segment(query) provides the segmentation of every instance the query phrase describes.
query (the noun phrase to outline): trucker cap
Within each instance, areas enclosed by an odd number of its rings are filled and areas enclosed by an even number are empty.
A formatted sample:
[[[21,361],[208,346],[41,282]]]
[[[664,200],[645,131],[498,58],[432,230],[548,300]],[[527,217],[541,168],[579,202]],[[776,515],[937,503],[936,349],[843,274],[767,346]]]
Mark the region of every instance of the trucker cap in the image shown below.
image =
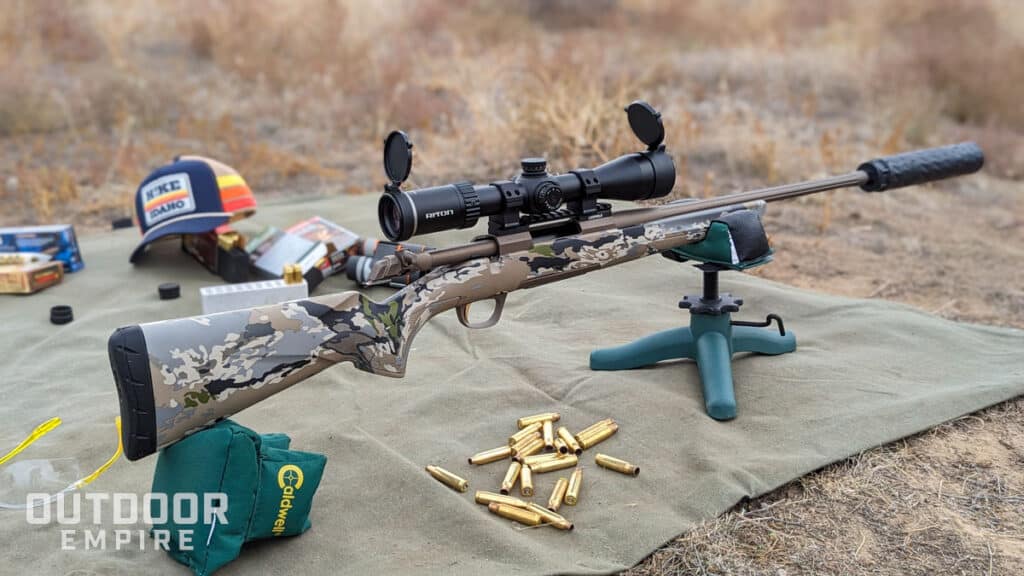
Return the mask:
[[[137,219],[143,238],[129,258],[133,264],[144,254],[147,246],[154,241],[167,236],[208,232],[226,223],[250,216],[256,209],[255,197],[241,175],[231,167],[212,159],[199,156],[179,156],[170,164],[157,169],[142,182],[136,194],[135,205]]]

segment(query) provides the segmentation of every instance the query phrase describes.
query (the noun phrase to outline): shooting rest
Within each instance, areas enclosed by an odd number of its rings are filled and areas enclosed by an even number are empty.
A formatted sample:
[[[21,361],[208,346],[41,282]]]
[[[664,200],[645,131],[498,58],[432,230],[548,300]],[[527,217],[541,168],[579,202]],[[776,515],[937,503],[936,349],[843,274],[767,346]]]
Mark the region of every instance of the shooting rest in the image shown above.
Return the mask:
[[[735,419],[737,411],[731,365],[733,355],[742,352],[775,355],[796,351],[795,334],[786,332],[781,317],[770,313],[764,322],[745,322],[731,320],[731,313],[738,311],[744,300],[729,293],[719,293],[718,273],[727,270],[745,270],[766,264],[772,260],[772,251],[758,214],[747,209],[727,214],[712,222],[703,241],[667,251],[662,255],[677,262],[696,261],[703,274],[703,294],[684,296],[678,307],[690,310],[690,325],[658,332],[621,346],[594,350],[589,358],[592,370],[622,370],[639,368],[665,360],[680,358],[693,359],[698,364],[707,414],[717,420]],[[777,324],[778,330],[769,329],[773,321]]]

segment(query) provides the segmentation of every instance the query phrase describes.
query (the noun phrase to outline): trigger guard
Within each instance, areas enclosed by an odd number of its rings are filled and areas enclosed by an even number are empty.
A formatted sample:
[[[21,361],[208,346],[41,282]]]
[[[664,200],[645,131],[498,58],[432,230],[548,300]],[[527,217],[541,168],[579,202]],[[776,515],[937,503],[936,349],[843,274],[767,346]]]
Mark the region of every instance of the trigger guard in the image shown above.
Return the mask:
[[[494,310],[488,319],[479,323],[472,323],[469,319],[469,308],[472,302],[459,305],[456,309],[457,316],[461,324],[466,327],[472,329],[481,329],[493,326],[500,320],[507,293],[502,293],[491,298],[495,304]]]

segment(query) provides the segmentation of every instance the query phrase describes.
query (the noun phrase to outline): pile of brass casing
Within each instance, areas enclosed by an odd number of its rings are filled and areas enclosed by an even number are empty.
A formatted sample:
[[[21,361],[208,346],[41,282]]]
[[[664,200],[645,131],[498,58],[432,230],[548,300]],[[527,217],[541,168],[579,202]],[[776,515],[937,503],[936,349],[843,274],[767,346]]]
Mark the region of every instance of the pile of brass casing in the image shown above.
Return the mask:
[[[461,492],[467,491],[468,487],[468,481],[438,466],[428,465],[425,470],[433,477],[451,488]]]
[[[639,474],[639,467],[623,460],[600,453],[595,456],[595,463],[599,466],[625,474],[635,476]]]
[[[468,458],[468,462],[474,466],[511,459],[500,485],[500,493],[481,491],[475,492],[475,502],[487,506],[490,512],[528,526],[548,525],[564,531],[573,530],[575,524],[556,512],[564,505],[576,506],[580,499],[583,471],[579,461],[582,452],[609,438],[618,431],[619,425],[610,417],[593,424],[574,435],[566,426],[553,425],[562,418],[558,412],[548,412],[520,418],[516,421],[517,431],[508,438],[507,445],[480,452]],[[545,505],[528,500],[538,494],[536,483],[538,475],[574,467],[569,476],[558,477]],[[635,476],[640,468],[620,459],[597,453],[595,460],[600,467]],[[465,484],[450,484],[440,477],[434,476],[458,490],[465,490]],[[510,495],[518,482],[521,498]]]

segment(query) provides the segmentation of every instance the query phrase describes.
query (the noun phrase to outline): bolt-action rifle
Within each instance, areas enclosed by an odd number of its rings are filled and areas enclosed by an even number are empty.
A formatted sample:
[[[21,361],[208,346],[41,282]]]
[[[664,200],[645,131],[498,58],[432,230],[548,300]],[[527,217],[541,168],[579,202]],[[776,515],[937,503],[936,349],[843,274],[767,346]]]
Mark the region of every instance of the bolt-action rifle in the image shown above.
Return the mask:
[[[401,251],[377,261],[370,274],[372,281],[418,271],[419,278],[380,303],[353,291],[242,310],[122,327],[110,337],[108,349],[120,401],[125,456],[134,461],[338,363],[350,362],[359,370],[390,377],[404,376],[413,337],[433,316],[455,308],[460,322],[471,329],[491,326],[499,320],[507,293],[561,280],[702,241],[712,222],[727,213],[745,209],[761,215],[767,202],[851,186],[877,192],[975,172],[983,166],[983,152],[972,142],[870,160],[848,174],[701,200],[686,200],[616,212],[600,199],[640,200],[662,197],[672,191],[676,169],[663,144],[664,132],[660,114],[644,102],[635,102],[626,109],[631,128],[647,149],[612,160],[599,167],[551,175],[542,158],[523,159],[520,176],[480,186],[467,182],[402,192],[401,187],[411,168],[412,145],[403,133],[395,131],[385,141],[384,159],[389,181],[378,207],[382,229],[392,241],[403,241],[416,234],[473,226],[480,217],[489,217],[489,234],[464,245],[421,252]],[[480,323],[471,322],[468,312],[471,303],[494,300],[493,315]]]

